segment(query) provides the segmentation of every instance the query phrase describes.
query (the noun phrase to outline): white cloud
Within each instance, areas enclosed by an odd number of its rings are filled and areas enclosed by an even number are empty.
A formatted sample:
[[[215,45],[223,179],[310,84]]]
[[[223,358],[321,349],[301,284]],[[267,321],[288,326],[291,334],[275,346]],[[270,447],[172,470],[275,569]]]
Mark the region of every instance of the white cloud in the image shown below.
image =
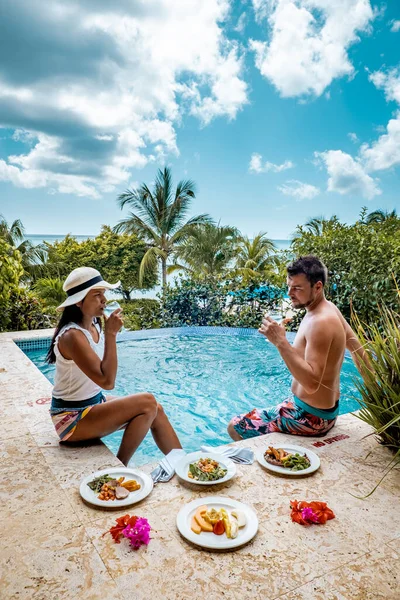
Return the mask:
[[[271,171],[277,173],[294,167],[295,166],[292,161],[288,160],[281,164],[275,164],[268,161],[263,163],[262,157],[263,156],[257,153],[253,153],[250,160],[249,167],[249,171],[253,173],[263,173]]]
[[[276,188],[284,194],[295,197],[299,201],[306,199],[311,199],[317,196],[320,192],[319,188],[309,184],[296,180],[289,180],[284,184]]]
[[[360,155],[368,171],[376,171],[388,169],[395,166],[400,165],[400,109],[394,118],[389,120],[387,125],[386,132],[370,145],[364,144],[361,148]],[[384,90],[387,101],[396,101],[400,106],[400,70],[393,69],[386,73],[382,71],[372,73],[369,77],[376,87]]]
[[[238,20],[237,24],[234,28],[234,30],[238,33],[243,33],[245,29],[246,25],[247,18],[245,12],[243,12],[240,16]]]
[[[348,135],[349,139],[354,143],[358,143],[359,141],[359,139],[356,133],[352,132],[351,131]]]
[[[392,23],[392,25],[390,31],[393,32],[399,32],[400,30],[400,20],[394,20]]]
[[[252,0],[257,20],[262,23],[266,18],[270,30],[269,41],[250,40],[250,47],[255,53],[255,62],[262,75],[273,83],[283,97],[307,95],[320,96],[333,80],[340,77],[354,75],[354,68],[349,58],[347,51],[350,46],[359,40],[359,32],[369,32],[374,13],[369,0]]]
[[[324,164],[328,172],[328,191],[336,192],[342,195],[351,193],[354,194],[359,194],[368,199],[372,199],[373,197],[382,193],[378,186],[377,181],[367,174],[364,167],[359,160],[355,159],[350,155],[340,150],[330,150],[325,152],[315,153],[316,158],[321,160]]]
[[[20,40],[18,53],[5,52],[0,77],[0,108],[2,127],[16,129],[15,137],[32,145],[25,153],[2,161],[1,178],[23,187],[46,187],[52,190],[97,197],[105,190],[112,190],[130,180],[132,168],[141,168],[150,161],[178,153],[176,130],[186,112],[193,114],[205,125],[218,116],[233,119],[247,102],[247,85],[242,77],[243,61],[239,45],[227,39],[222,28],[230,12],[230,0],[148,0],[137,3],[125,0],[71,3],[67,9],[61,0],[53,0],[48,11],[41,10],[41,0],[15,0],[5,17],[4,30],[10,38]],[[0,48],[8,41],[0,39]]]

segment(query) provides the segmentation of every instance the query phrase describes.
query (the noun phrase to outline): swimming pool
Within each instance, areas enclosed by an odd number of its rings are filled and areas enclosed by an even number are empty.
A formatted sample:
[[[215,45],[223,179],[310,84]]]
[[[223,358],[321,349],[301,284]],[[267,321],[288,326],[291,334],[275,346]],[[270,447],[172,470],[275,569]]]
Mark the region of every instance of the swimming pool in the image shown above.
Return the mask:
[[[144,332],[130,332],[122,335],[118,347],[118,357],[119,363],[116,388],[110,394],[121,396],[144,391],[152,392],[164,407],[180,438],[182,444],[186,451],[197,451],[201,444],[215,445],[229,442],[230,438],[226,431],[227,424],[234,415],[246,412],[255,407],[271,406],[289,396],[291,377],[276,348],[254,330],[239,330],[220,328],[198,328],[166,330]],[[340,414],[358,410],[357,393],[353,381],[358,373],[351,358],[346,357],[342,368]],[[149,433],[134,456],[132,463],[137,465],[156,460],[162,456]],[[45,363],[46,349],[24,351],[52,383],[55,367]],[[115,455],[123,433],[117,432],[102,439]]]

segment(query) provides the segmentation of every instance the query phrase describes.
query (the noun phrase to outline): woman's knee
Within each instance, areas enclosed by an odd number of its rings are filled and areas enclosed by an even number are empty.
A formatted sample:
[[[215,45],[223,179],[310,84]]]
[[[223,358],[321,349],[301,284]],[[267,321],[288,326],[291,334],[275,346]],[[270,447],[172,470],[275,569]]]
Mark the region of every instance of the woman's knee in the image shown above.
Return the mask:
[[[159,403],[157,403],[157,416],[161,416],[165,414],[165,412],[162,405]]]
[[[155,418],[157,414],[157,408],[158,406],[157,401],[153,394],[146,392],[139,395],[134,395],[129,397],[129,399],[132,403],[132,407],[141,412],[150,415]]]

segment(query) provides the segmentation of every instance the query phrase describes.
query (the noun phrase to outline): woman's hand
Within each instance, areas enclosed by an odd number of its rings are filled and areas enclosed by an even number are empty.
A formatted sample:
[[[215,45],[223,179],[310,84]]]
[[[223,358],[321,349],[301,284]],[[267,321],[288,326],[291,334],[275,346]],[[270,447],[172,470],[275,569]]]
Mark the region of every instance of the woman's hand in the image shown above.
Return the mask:
[[[105,335],[108,334],[116,335],[123,325],[123,320],[121,314],[123,309],[119,308],[111,313],[109,317],[105,317]]]

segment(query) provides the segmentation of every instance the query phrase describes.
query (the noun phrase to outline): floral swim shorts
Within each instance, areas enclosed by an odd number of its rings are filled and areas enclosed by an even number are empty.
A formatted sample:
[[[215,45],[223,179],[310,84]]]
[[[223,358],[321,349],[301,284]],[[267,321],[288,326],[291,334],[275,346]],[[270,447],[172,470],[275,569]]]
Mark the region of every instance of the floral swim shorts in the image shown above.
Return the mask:
[[[235,431],[244,439],[255,437],[274,432],[278,432],[295,435],[310,436],[319,436],[324,435],[334,426],[339,410],[339,403],[337,402],[334,408],[328,410],[315,408],[307,404],[295,396],[288,398],[278,405],[272,408],[264,409],[254,409],[250,412],[246,414],[236,416],[232,421]]]

